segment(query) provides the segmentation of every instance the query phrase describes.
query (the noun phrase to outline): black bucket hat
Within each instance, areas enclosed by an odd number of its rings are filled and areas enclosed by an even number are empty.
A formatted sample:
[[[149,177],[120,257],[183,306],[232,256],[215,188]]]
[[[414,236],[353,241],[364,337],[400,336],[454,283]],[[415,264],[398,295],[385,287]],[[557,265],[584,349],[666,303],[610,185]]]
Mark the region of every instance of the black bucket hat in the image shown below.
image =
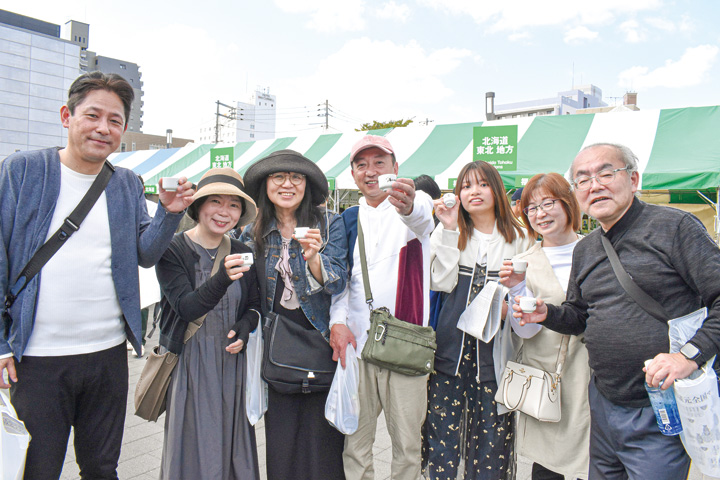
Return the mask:
[[[329,194],[328,182],[322,170],[313,162],[296,151],[287,149],[274,152],[251,165],[245,173],[245,190],[257,203],[261,189],[266,187],[266,180],[269,175],[279,172],[293,172],[305,175],[307,180],[312,186],[312,203],[316,206],[323,204],[326,200]]]

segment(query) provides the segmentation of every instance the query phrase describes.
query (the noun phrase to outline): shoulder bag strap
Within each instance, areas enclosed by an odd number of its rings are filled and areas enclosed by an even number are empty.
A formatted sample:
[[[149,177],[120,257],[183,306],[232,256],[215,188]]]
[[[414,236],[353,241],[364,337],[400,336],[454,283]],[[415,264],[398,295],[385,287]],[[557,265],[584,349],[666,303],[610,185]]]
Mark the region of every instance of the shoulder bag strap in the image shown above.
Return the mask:
[[[615,250],[609,240],[605,235],[601,235],[601,240],[614,272],[621,285],[626,292],[638,305],[655,318],[664,323],[670,318],[662,305],[650,296],[637,285],[627,273],[623,267]]]
[[[106,160],[102,169],[93,182],[89,189],[75,208],[65,220],[58,230],[38,249],[22,270],[16,281],[5,298],[5,309],[10,308],[19,294],[49,260],[62,246],[71,235],[78,230],[81,224],[100,196],[105,189],[114,171],[114,167]]]
[[[556,373],[559,377],[562,373],[563,366],[566,359],[569,343],[570,335],[563,335],[562,337],[556,368]]]
[[[211,276],[215,275],[220,268],[224,268],[224,261],[226,256],[230,254],[230,239],[228,235],[224,235],[218,248],[211,273]],[[189,323],[184,335],[183,344],[187,343],[192,336],[200,329],[207,315],[207,313],[199,318]]]
[[[373,299],[369,282],[369,276],[368,272],[364,240],[364,236],[360,220],[360,216],[358,211],[357,225],[358,231],[358,238],[359,254],[360,258],[366,301],[371,311],[373,310],[372,303]]]

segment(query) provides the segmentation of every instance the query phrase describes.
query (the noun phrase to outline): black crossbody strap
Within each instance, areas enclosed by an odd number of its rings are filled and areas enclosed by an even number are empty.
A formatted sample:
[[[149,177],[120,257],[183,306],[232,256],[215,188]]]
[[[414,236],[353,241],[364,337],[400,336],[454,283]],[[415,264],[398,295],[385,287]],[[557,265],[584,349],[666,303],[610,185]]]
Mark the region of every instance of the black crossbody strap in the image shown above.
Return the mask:
[[[360,220],[360,212],[358,212],[357,224],[358,232],[358,238],[359,254],[360,258],[366,301],[371,311],[372,309],[372,302],[373,300],[371,290],[369,283],[369,278],[364,241],[364,236]]]
[[[610,242],[605,235],[601,235],[601,241],[617,278],[623,288],[630,297],[647,312],[660,321],[666,323],[670,317],[660,303],[650,296],[635,283],[623,267],[615,250]]]
[[[10,308],[19,294],[49,260],[62,246],[72,234],[76,232],[106,187],[114,171],[114,167],[106,160],[103,167],[82,199],[56,232],[37,250],[21,272],[5,299],[6,310]]]

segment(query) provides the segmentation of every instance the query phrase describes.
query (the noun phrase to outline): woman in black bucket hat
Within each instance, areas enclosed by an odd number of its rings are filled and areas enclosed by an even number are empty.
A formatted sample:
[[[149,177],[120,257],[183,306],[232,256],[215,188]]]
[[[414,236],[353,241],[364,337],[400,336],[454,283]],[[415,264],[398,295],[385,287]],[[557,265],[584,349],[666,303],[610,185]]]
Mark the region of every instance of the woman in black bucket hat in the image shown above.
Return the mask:
[[[329,361],[333,373],[332,350],[329,345],[329,312],[332,295],[341,293],[345,288],[347,277],[346,263],[347,245],[343,220],[340,216],[327,211],[323,205],[328,195],[328,185],[324,173],[310,160],[293,150],[281,150],[267,156],[249,167],[245,175],[247,191],[257,204],[259,213],[255,222],[244,230],[240,238],[253,247],[260,272],[263,313],[274,312],[283,318],[277,320],[301,329],[302,338],[310,337],[320,345],[302,351],[301,356],[318,357],[320,363]],[[267,476],[269,480],[301,479],[344,479],[342,459],[344,436],[329,425],[324,414],[327,392],[320,387],[311,393],[291,393],[268,380],[268,409],[265,415]],[[283,347],[292,351],[298,342],[290,340]],[[266,334],[264,342],[275,342]],[[306,227],[301,234],[297,227]],[[264,363],[271,357],[265,355]]]

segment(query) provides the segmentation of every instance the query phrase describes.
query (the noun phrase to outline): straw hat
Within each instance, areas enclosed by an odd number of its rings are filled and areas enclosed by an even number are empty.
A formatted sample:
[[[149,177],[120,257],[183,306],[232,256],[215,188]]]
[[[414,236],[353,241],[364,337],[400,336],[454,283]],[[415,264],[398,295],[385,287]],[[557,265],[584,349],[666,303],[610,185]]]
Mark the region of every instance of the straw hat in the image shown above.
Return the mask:
[[[239,173],[231,168],[215,168],[207,171],[202,177],[197,186],[197,192],[192,196],[193,202],[188,208],[187,213],[194,221],[198,222],[198,216],[199,204],[196,200],[212,195],[230,195],[239,196],[243,201],[243,209],[242,214],[235,228],[249,224],[255,219],[257,212],[257,208],[255,203],[251,197],[246,193],[243,180]]]
[[[313,162],[296,151],[287,149],[277,151],[259,160],[248,168],[245,174],[247,192],[257,203],[261,188],[266,188],[266,180],[269,175],[279,172],[293,172],[305,175],[308,183],[312,185],[312,203],[316,206],[323,204],[329,195],[328,182],[322,170]]]

